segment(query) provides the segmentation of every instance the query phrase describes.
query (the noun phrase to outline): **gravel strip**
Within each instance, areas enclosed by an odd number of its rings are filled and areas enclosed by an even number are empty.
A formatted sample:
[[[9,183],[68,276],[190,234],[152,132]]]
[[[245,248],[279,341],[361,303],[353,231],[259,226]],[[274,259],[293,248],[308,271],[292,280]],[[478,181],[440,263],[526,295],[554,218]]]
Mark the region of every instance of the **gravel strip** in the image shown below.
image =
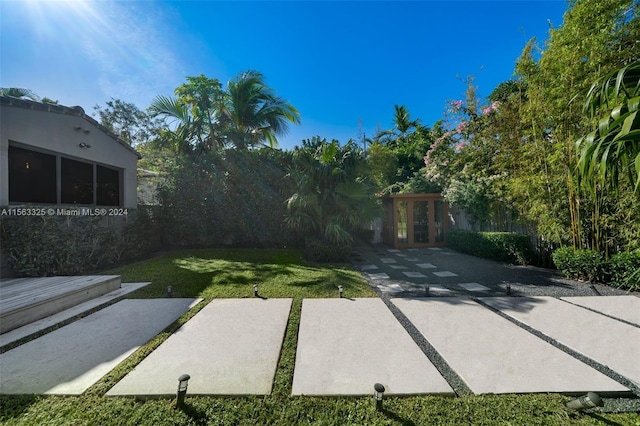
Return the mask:
[[[548,296],[557,298],[575,296],[603,296],[636,294],[627,291],[602,285],[576,281],[564,278],[554,271],[526,266],[511,266],[447,250],[454,255],[443,256],[441,252],[426,249],[410,250],[412,256],[428,256],[429,261],[456,273],[460,272],[460,276],[448,281],[429,276],[430,284],[439,284],[451,291],[440,293],[431,292],[427,297],[461,297],[470,298],[488,309],[593,368],[605,375],[629,388],[634,395],[630,397],[603,397],[604,407],[587,410],[594,413],[640,412],[640,384],[632,382],[604,365],[577,352],[555,340],[478,300],[477,297],[522,296]],[[376,264],[380,267],[375,272],[386,273],[392,278],[381,280],[371,280],[363,270],[363,276],[452,388],[458,396],[474,395],[462,379],[399,309],[391,303],[390,297],[426,297],[425,290],[415,290],[426,286],[425,279],[393,278],[401,273],[380,263],[379,258],[393,256],[382,248],[359,247],[356,255],[351,262],[357,270],[362,263]],[[491,289],[481,292],[466,291],[453,284],[475,281]],[[397,284],[412,289],[389,294],[380,290],[379,285]],[[414,263],[405,261],[403,257],[396,256],[397,264],[412,267]],[[507,286],[511,288],[507,295]]]
[[[384,294],[377,289],[375,289],[381,299],[408,333],[414,341],[440,373],[458,396],[469,396],[474,394],[459,375],[454,371],[437,351],[409,320],[390,300],[388,296]]]

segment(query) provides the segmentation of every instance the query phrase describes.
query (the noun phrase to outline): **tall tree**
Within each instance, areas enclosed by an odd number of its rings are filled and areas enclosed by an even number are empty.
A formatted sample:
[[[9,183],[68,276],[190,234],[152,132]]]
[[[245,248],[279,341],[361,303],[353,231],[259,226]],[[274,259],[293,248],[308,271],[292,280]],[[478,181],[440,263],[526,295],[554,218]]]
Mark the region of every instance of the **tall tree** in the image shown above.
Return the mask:
[[[285,135],[288,130],[288,123],[300,124],[300,115],[297,109],[285,100],[277,96],[274,90],[267,86],[261,73],[250,70],[241,74],[228,83],[223,112],[227,121],[228,127],[226,134],[230,142],[236,147],[242,149],[266,144],[271,147],[278,147],[277,137]]]
[[[164,138],[177,152],[204,151],[216,151],[226,146],[226,140],[223,134],[224,124],[223,110],[225,95],[220,82],[216,79],[210,79],[203,75],[195,77],[187,77],[187,82],[176,88],[174,93],[176,97],[159,96],[154,99],[149,109],[153,115],[163,117],[168,121],[171,128],[170,132],[165,132]]]
[[[161,125],[160,120],[154,120],[145,112],[140,109],[135,104],[112,98],[106,102],[106,107],[94,106],[94,110],[98,117],[101,124],[121,139],[133,146],[148,142],[157,136]]]

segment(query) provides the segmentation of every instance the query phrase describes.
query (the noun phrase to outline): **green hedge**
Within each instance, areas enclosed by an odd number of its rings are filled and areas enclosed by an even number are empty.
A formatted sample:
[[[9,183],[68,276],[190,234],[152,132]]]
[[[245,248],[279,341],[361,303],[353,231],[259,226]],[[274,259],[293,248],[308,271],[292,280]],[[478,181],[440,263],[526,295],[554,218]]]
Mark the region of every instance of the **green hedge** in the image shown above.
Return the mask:
[[[567,277],[574,279],[603,283],[632,290],[640,290],[640,250],[616,254],[608,260],[597,251],[586,249],[575,250],[569,246],[555,250],[552,256],[556,267]]]
[[[269,152],[229,150],[219,155],[203,154],[198,157],[182,157],[173,169],[168,171],[166,182],[158,191],[162,205],[161,210],[162,225],[167,243],[172,246],[195,247],[275,247],[292,246],[300,242],[298,237],[285,227],[286,199],[294,191],[288,185],[281,159],[269,157]]]
[[[515,233],[499,232],[474,232],[458,230],[450,230],[448,234],[448,246],[453,249],[460,252],[469,254],[498,261],[521,264],[527,264],[532,258],[533,253],[529,236]]]
[[[350,245],[336,245],[319,239],[307,238],[305,241],[304,255],[307,260],[324,263],[325,262],[335,263],[348,261],[352,248]]]
[[[128,216],[119,218],[103,217],[52,216],[36,217],[30,216],[3,218],[0,228],[0,243],[9,265],[14,274],[21,277],[28,277],[62,275],[78,275],[102,269],[160,249],[160,232],[156,221],[147,209],[128,210]]]

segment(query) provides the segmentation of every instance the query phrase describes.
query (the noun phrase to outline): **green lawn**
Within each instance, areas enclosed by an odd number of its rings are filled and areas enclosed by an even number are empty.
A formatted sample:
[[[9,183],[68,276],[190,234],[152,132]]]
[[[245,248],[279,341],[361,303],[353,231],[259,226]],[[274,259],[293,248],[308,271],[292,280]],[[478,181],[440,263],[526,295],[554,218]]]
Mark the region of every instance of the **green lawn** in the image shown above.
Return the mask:
[[[457,398],[430,396],[391,398],[385,401],[385,412],[375,412],[371,397],[294,397],[290,396],[302,299],[312,297],[338,297],[337,285],[343,285],[346,297],[376,297],[374,293],[359,274],[346,265],[332,267],[305,263],[294,250],[192,250],[175,252],[105,272],[111,274],[121,274],[124,282],[153,281],[151,285],[135,293],[132,297],[149,298],[164,296],[168,285],[173,286],[175,295],[182,297],[204,297],[206,302],[219,297],[253,297],[253,283],[258,283],[261,295],[268,297],[290,297],[294,299],[272,395],[261,397],[188,397],[186,409],[176,410],[171,400],[137,401],[131,398],[105,398],[103,394],[173,332],[206,304],[201,303],[132,355],[80,397],[37,396],[1,397],[0,416],[1,424],[50,425],[286,425],[304,424],[325,425],[467,425],[582,425],[599,424],[640,426],[640,417],[636,413],[616,414],[589,414],[569,413],[563,406],[570,399],[559,395],[488,395]]]

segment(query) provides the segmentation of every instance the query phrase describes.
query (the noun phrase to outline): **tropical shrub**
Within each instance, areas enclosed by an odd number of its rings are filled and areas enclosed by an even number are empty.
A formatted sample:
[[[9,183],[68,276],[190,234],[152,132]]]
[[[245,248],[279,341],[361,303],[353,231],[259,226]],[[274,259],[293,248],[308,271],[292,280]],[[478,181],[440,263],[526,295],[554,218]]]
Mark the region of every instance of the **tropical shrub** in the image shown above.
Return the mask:
[[[522,234],[503,232],[474,232],[459,230],[450,230],[448,234],[448,244],[450,248],[460,252],[469,254],[498,261],[521,264],[527,264],[532,257],[532,251],[531,242],[528,236]]]
[[[326,261],[328,251],[335,250],[333,257],[340,257],[342,261],[347,259],[353,240],[353,234],[381,214],[381,209],[374,198],[373,190],[363,177],[366,165],[363,153],[356,145],[350,142],[342,146],[336,141],[329,142],[316,136],[311,140],[304,141],[301,148],[296,147],[292,154],[292,163],[288,176],[295,189],[287,201],[287,212],[286,223],[290,229],[300,233],[305,236],[307,254],[309,259],[315,261]]]
[[[579,280],[596,282],[604,282],[607,268],[605,260],[601,253],[588,249],[581,249],[575,250],[570,247],[563,247],[553,251],[552,258],[557,268],[566,276],[570,278]]]
[[[640,249],[633,252],[620,253],[612,256],[608,264],[608,270],[610,277],[609,284],[619,287],[637,291],[640,290]]]

